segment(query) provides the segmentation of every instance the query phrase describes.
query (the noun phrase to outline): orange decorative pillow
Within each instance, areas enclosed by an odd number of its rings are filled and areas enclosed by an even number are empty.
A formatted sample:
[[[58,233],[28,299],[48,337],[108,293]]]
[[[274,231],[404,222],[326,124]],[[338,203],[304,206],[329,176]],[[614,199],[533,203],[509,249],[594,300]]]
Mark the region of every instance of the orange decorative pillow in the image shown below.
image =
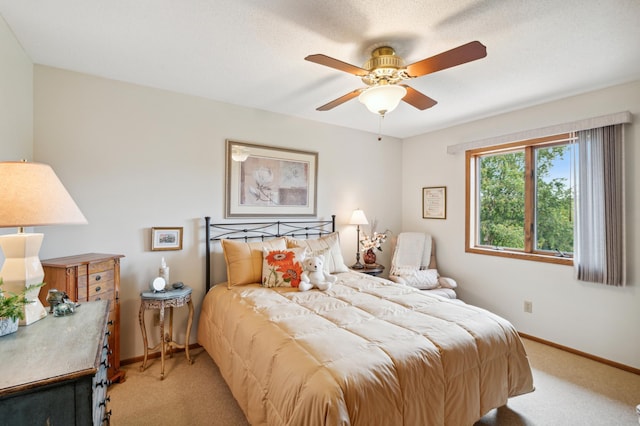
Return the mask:
[[[265,287],[293,287],[297,288],[299,286],[303,270],[302,261],[304,257],[305,250],[301,248],[292,248],[294,249],[274,250],[264,249],[264,253],[262,275],[262,285]]]
[[[262,275],[263,253],[263,249],[286,249],[286,243],[284,238],[277,238],[272,240],[251,242],[242,242],[230,240],[221,240],[224,255],[227,266],[227,283],[228,287],[239,285],[257,283],[261,283]]]

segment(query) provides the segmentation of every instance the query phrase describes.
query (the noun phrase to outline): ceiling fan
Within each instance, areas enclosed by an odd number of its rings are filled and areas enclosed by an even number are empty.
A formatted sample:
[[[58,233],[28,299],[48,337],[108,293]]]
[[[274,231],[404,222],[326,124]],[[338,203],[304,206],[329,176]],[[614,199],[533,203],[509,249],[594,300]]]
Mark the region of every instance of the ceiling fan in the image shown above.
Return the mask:
[[[406,66],[402,58],[396,55],[394,49],[388,46],[377,47],[372,51],[370,59],[361,67],[356,66],[321,54],[308,55],[305,60],[346,72],[360,77],[367,87],[357,89],[344,95],[317,108],[318,111],[327,111],[356,97],[372,112],[383,116],[394,109],[402,100],[420,110],[424,110],[434,106],[438,102],[402,82],[406,80],[422,76],[479,59],[487,55],[485,46],[478,41],[474,41]]]

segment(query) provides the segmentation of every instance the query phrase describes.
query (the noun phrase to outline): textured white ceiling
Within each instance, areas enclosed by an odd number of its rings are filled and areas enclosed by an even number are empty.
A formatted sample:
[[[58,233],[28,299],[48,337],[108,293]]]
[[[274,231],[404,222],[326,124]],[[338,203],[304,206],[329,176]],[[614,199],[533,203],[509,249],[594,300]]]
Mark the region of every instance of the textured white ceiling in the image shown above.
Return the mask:
[[[524,107],[625,82],[640,79],[640,0],[307,0],[0,0],[0,12],[34,63],[46,65],[368,131],[378,132],[379,119],[355,99],[324,113],[314,108],[364,85],[357,77],[303,60],[308,54],[321,53],[361,67],[375,44],[390,43],[408,64],[478,39],[488,48],[486,58],[409,81],[410,85],[438,101],[437,106],[420,112],[404,102],[384,119],[382,133],[402,138]]]

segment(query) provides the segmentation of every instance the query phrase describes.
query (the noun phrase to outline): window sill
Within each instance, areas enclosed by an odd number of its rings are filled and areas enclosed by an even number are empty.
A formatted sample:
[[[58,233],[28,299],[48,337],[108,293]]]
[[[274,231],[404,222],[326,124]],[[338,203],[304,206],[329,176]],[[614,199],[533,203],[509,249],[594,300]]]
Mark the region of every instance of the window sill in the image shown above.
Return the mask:
[[[564,257],[534,253],[527,253],[515,251],[503,250],[499,250],[488,248],[468,247],[464,250],[468,253],[471,253],[494,256],[525,260],[573,266],[573,258]]]

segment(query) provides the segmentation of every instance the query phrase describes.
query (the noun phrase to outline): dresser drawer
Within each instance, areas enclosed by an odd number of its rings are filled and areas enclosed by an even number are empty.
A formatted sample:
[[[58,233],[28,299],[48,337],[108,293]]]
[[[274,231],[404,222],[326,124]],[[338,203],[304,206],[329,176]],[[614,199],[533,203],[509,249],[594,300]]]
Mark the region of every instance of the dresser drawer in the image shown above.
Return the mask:
[[[83,276],[90,275],[106,271],[113,270],[116,262],[112,259],[110,260],[90,263],[79,268],[78,273],[79,277]]]
[[[89,290],[88,297],[89,295],[89,301],[106,300],[114,300],[114,281],[112,280],[110,281],[100,281],[96,282],[92,285],[90,285]]]
[[[82,272],[86,268],[79,268],[79,272],[77,280],[77,292],[79,301],[86,301],[87,294],[90,301],[101,300],[96,298],[98,293],[102,292],[113,291],[114,285],[114,279],[115,273],[113,267],[113,262],[102,262],[101,265],[106,266],[111,263],[111,269],[106,270],[102,268],[93,272],[88,275]],[[91,264],[88,269],[93,269]],[[87,287],[89,287],[89,293],[87,293]]]
[[[107,270],[95,272],[89,275],[88,283],[89,287],[97,285],[106,281],[113,281],[114,277],[114,269],[109,269],[111,270]]]

